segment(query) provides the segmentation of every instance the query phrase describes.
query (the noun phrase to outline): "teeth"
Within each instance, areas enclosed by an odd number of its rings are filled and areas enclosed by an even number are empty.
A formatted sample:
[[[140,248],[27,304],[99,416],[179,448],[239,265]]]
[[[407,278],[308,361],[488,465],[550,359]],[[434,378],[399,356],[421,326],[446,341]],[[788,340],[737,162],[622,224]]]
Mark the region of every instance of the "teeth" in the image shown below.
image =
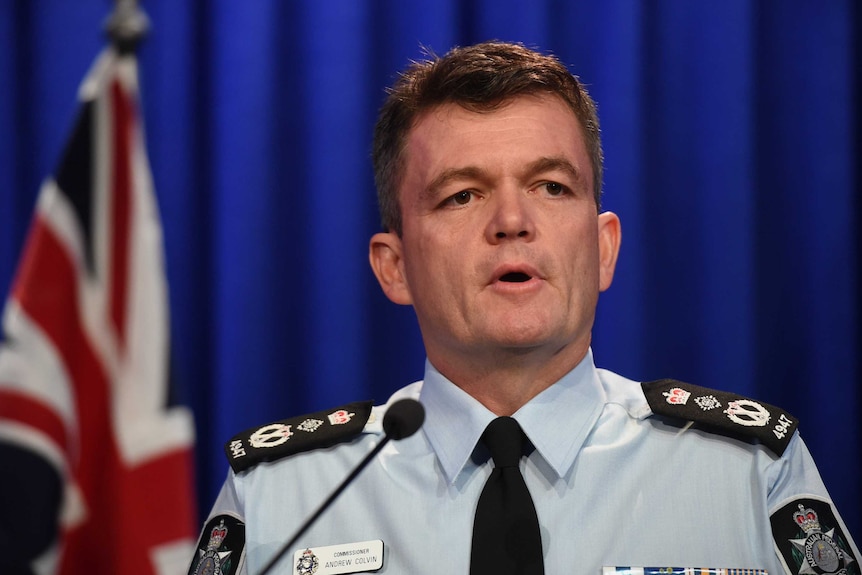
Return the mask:
[[[522,272],[512,272],[501,276],[500,280],[506,282],[512,282],[519,283],[529,281],[532,277]]]

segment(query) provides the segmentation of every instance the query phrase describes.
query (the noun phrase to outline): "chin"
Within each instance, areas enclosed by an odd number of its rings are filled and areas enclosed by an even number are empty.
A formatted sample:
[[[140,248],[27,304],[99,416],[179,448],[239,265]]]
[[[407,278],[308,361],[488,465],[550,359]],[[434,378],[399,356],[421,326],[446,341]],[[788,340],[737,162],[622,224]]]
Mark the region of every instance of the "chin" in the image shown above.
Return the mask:
[[[545,332],[540,332],[537,330],[521,330],[516,332],[500,333],[488,339],[490,339],[495,342],[501,347],[527,351],[543,347],[550,344],[557,339]]]

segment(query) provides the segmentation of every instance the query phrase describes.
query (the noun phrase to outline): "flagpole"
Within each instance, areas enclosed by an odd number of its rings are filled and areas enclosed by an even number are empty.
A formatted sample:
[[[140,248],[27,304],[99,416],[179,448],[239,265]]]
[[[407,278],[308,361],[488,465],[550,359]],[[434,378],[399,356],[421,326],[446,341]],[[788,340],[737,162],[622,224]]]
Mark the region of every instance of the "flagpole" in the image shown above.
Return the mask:
[[[139,8],[137,0],[115,0],[115,6],[114,10],[104,23],[104,29],[116,49],[122,54],[134,52],[139,42],[146,36],[150,26],[149,19],[143,10]]]

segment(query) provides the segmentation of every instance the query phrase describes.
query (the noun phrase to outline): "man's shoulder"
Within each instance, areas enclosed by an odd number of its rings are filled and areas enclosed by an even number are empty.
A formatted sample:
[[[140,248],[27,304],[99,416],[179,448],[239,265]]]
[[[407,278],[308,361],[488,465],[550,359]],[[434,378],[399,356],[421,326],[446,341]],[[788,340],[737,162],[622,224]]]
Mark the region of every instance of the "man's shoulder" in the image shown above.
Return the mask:
[[[225,454],[235,474],[252,468],[261,463],[278,461],[293,455],[350,443],[363,435],[383,435],[383,419],[390,405],[403,398],[417,398],[422,382],[416,382],[395,392],[385,404],[377,405],[371,400],[355,402],[315,412],[297,416],[253,427],[235,435],[224,446]]]
[[[225,444],[225,452],[232,469],[236,473],[244,471],[264,462],[272,462],[294,454],[329,447],[352,440],[363,432],[368,425],[376,422],[372,401],[359,401],[320,411],[289,418],[250,428],[234,436]]]
[[[672,379],[661,379],[641,383],[640,388],[652,415],[696,424],[700,428],[713,433],[762,444],[779,457],[784,453],[798,426],[798,420],[782,408],[732,392],[708,388]]]

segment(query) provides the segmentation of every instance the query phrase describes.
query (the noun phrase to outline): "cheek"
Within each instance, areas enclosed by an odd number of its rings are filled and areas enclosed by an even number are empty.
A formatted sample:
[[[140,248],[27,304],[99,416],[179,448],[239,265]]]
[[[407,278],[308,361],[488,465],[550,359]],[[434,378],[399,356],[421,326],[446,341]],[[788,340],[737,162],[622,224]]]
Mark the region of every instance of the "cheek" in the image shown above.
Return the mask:
[[[446,274],[446,270],[440,268],[446,263],[440,261],[439,249],[426,240],[420,239],[405,247],[404,257],[405,265],[405,273],[413,295],[424,298],[433,297],[433,291],[437,289],[436,285]]]
[[[405,250],[405,255],[408,262],[414,269],[414,273],[418,275],[433,277],[455,272],[465,259],[464,240],[447,229],[432,228],[424,230],[411,239]]]
[[[438,314],[447,313],[457,307],[461,307],[470,297],[471,287],[476,281],[476,267],[465,251],[460,249],[453,250],[443,246],[438,241],[432,245],[427,244],[417,248],[406,270],[410,287],[410,291],[414,299],[414,307],[421,308]]]
[[[598,290],[600,283],[600,259],[597,243],[598,239],[595,230],[580,229],[569,237],[574,237],[578,239],[567,244],[564,259],[569,267],[571,277],[576,284],[571,286],[573,294],[584,293],[585,290]]]

